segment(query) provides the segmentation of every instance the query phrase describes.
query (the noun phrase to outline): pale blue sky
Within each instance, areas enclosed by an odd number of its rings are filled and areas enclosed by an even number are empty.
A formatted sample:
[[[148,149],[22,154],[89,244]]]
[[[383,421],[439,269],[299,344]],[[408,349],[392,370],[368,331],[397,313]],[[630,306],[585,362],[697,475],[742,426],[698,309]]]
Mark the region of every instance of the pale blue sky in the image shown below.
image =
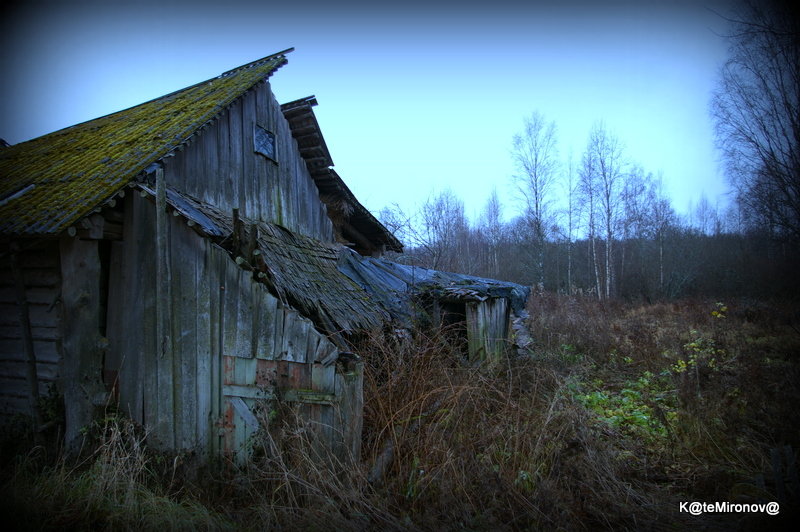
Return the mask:
[[[163,0],[158,2],[50,2],[31,0],[4,12],[0,27],[2,33],[0,137],[15,143],[131,106],[212,77],[241,64],[293,46],[288,63],[271,80],[279,102],[316,94],[320,105],[315,109],[337,170],[363,204],[375,212],[394,201],[411,211],[429,196],[448,187],[465,200],[468,215],[477,216],[493,186],[513,215],[511,139],[522,127],[524,117],[536,109],[558,125],[560,152],[581,156],[592,124],[599,119],[625,144],[627,157],[653,173],[663,172],[666,189],[680,212],[704,192],[712,203],[728,189],[716,161],[708,103],[718,70],[725,58],[724,21],[711,10],[728,13],[728,1],[649,0],[594,3],[583,0],[520,3],[504,0],[480,3],[406,2],[395,7],[339,1],[334,8],[322,3],[225,2],[220,5]]]

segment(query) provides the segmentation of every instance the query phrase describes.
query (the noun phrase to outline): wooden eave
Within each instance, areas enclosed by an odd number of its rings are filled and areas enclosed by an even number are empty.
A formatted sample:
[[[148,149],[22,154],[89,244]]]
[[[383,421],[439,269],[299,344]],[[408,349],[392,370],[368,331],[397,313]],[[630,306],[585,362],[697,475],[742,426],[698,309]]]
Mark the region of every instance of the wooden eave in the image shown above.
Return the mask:
[[[360,203],[341,178],[331,167],[333,162],[312,108],[318,104],[314,95],[281,105],[281,109],[290,126],[292,134],[298,145],[299,150],[318,189],[322,200],[331,209],[334,201],[343,202],[353,209],[347,221],[339,229],[356,243],[359,249],[369,254],[373,252],[386,250],[402,252],[404,245],[390,232]]]

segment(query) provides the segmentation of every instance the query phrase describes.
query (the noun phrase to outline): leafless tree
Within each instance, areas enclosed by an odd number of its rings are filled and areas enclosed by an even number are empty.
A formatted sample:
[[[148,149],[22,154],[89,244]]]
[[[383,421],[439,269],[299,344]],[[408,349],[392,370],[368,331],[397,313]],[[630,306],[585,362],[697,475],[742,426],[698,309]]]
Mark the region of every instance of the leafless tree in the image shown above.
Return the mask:
[[[800,36],[797,17],[788,3],[776,2],[769,3],[752,1],[747,3],[745,10],[731,22],[729,59],[720,72],[719,84],[712,98],[711,109],[715,121],[718,145],[722,149],[728,176],[738,193],[738,200],[750,213],[751,218],[759,219],[784,235],[800,239],[800,103],[797,98],[800,87]]]
[[[647,193],[647,203],[649,207],[648,217],[650,222],[649,226],[653,239],[658,243],[658,285],[659,293],[663,294],[665,290],[664,256],[666,236],[669,229],[677,224],[677,217],[668,198],[663,191],[663,175],[659,174],[658,179],[650,181]]]
[[[541,113],[535,112],[525,120],[523,132],[514,136],[512,154],[516,169],[514,183],[524,203],[524,214],[533,233],[536,250],[535,280],[542,289],[544,282],[544,250],[549,222],[551,194],[558,168],[557,135],[555,122],[547,122]]]
[[[456,196],[451,190],[448,189],[428,199],[422,207],[421,212],[421,225],[418,241],[420,246],[429,258],[429,266],[435,269],[443,269],[453,271],[459,270],[464,271],[463,267],[470,258],[469,250],[465,250],[466,256],[459,257],[459,240],[461,235],[469,229],[465,214],[463,201]]]
[[[589,263],[587,270],[591,273],[593,281],[593,288],[598,298],[602,296],[601,284],[597,253],[597,239],[598,185],[596,167],[596,160],[588,149],[583,153],[580,170],[578,186],[582,208],[585,217],[586,231],[589,248],[587,256]]]
[[[565,204],[562,213],[564,239],[566,243],[567,251],[567,278],[566,287],[567,293],[571,293],[573,289],[573,244],[578,230],[579,220],[581,212],[581,204],[579,195],[580,191],[580,182],[576,173],[575,162],[572,153],[570,153],[562,179],[562,186],[565,200]]]
[[[624,162],[621,142],[613,135],[607,131],[603,123],[599,122],[594,125],[591,131],[584,158],[584,171],[591,174],[586,178],[591,180],[596,198],[596,204],[605,239],[604,266],[604,288],[603,292],[606,298],[611,296],[614,283],[612,257],[616,226],[618,221],[621,207],[620,195],[624,176]]]
[[[502,207],[498,197],[496,189],[493,189],[485,205],[480,219],[479,226],[480,230],[483,235],[486,245],[487,260],[486,275],[493,277],[497,277],[499,273],[499,250],[503,236]]]

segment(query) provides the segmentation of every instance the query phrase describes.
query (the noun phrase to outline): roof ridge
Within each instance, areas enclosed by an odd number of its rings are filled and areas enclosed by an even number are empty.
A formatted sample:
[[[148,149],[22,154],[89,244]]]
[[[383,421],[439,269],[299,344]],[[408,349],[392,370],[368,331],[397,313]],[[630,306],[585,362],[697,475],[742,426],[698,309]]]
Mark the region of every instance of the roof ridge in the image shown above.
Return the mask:
[[[243,70],[255,67],[274,59],[285,55],[294,51],[294,46],[284,50],[256,60],[246,64],[224,72],[215,78],[216,79],[222,78]]]

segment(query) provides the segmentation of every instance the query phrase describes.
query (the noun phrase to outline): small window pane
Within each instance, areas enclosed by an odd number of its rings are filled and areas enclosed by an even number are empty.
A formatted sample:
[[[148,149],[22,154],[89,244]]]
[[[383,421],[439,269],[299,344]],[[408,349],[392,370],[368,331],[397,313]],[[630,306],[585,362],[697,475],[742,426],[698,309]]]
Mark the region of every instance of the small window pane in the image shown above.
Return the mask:
[[[275,137],[273,133],[259,126],[256,126],[254,139],[255,147],[255,152],[263,155],[274,161],[275,159]]]

